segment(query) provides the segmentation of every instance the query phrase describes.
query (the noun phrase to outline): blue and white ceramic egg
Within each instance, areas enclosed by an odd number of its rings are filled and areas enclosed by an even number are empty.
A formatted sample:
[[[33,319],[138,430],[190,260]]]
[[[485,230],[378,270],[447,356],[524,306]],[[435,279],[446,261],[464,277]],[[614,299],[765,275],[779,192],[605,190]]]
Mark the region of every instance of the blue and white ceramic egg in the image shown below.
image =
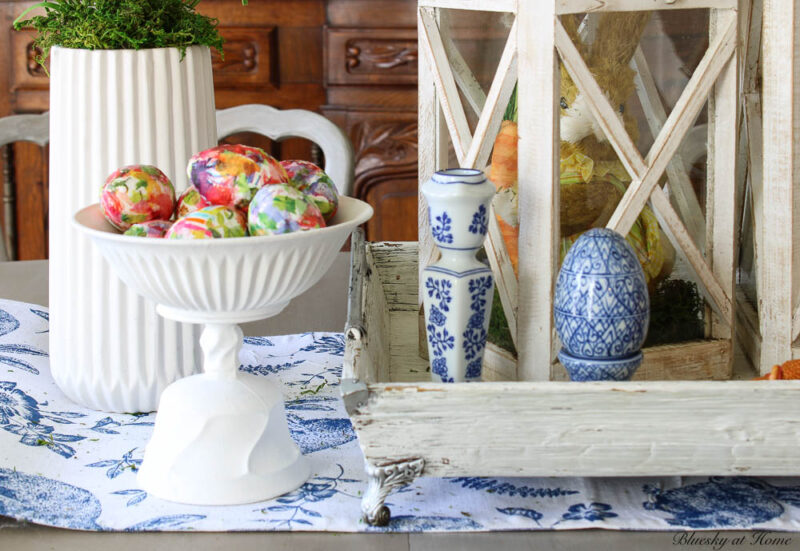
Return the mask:
[[[587,359],[571,356],[563,347],[557,356],[568,373],[571,381],[581,382],[592,381],[623,381],[631,379],[633,375],[641,364],[643,357],[641,351],[622,358],[602,359]]]
[[[596,228],[582,234],[567,253],[557,279],[554,303],[554,318],[556,329],[567,356],[580,359],[583,374],[593,359],[607,366],[609,361],[617,359],[629,365],[634,356],[641,357],[640,350],[646,338],[650,307],[645,275],[633,249],[620,234],[604,228]],[[581,376],[579,380],[589,380]]]

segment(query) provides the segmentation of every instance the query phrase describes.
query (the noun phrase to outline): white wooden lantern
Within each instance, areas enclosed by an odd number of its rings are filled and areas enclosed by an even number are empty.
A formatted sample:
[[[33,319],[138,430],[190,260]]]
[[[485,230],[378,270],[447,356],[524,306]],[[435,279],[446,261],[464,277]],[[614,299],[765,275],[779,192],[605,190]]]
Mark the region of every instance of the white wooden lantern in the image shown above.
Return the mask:
[[[391,490],[420,476],[636,476],[673,475],[800,475],[800,381],[746,381],[674,380],[577,383],[558,382],[551,304],[559,255],[559,178],[558,55],[585,97],[632,180],[607,226],[625,234],[648,200],[670,240],[685,260],[711,309],[711,340],[667,346],[644,352],[651,379],[670,379],[686,363],[697,366],[696,379],[714,362],[731,369],[734,331],[752,356],[776,362],[786,358],[800,325],[800,314],[791,310],[800,298],[800,267],[789,274],[800,253],[791,230],[800,194],[793,194],[792,179],[800,158],[793,127],[800,116],[792,86],[798,72],[782,75],[797,46],[795,7],[782,0],[764,1],[764,182],[761,187],[757,71],[762,11],[757,0],[684,0],[419,0],[420,79],[419,100],[420,181],[447,165],[448,139],[462,167],[484,167],[515,82],[519,85],[519,210],[536,214],[521,218],[519,280],[515,277],[496,227],[490,227],[489,255],[519,354],[517,362],[485,360],[483,383],[432,383],[417,349],[418,271],[432,261],[436,252],[428,237],[426,204],[420,197],[420,244],[354,242],[342,395],[366,460],[369,484],[361,505],[369,523],[388,523],[389,513],[383,502]],[[641,103],[648,108],[648,122],[657,135],[650,153],[644,158],[635,147],[558,19],[561,15],[597,11],[671,10],[710,7],[710,46],[668,117],[654,92],[643,57],[635,56]],[[506,12],[515,18],[491,88],[484,94],[440,22],[448,9]],[[668,199],[658,182],[666,171],[672,194],[680,194],[684,176],[672,157],[707,99],[709,172],[705,220],[697,217],[699,206],[688,197]],[[750,182],[759,273],[759,313],[738,307],[734,286],[743,184],[735,179],[745,171]],[[479,117],[473,133],[458,91]],[[740,118],[738,74],[742,75],[745,116]]]
[[[648,201],[657,217],[661,227],[684,262],[712,312],[710,339],[646,349],[644,378],[730,378],[732,374],[737,232],[736,160],[739,106],[737,97],[738,13],[737,0],[620,0],[597,2],[588,0],[516,1],[421,0],[419,4],[420,48],[420,143],[438,147],[420,147],[420,182],[445,165],[449,137],[461,167],[484,168],[516,80],[519,84],[519,195],[520,225],[519,280],[515,277],[493,216],[487,248],[510,329],[519,353],[518,379],[546,381],[563,377],[556,361],[558,345],[552,323],[553,289],[559,261],[559,92],[558,59],[564,64],[632,180],[607,225],[625,236]],[[610,11],[710,8],[710,45],[668,117],[665,111],[640,48],[634,57],[638,93],[656,140],[643,158],[558,18],[567,14]],[[516,13],[516,17],[490,89],[485,95],[451,40],[437,23],[444,8]],[[709,104],[707,205],[705,217],[675,155],[707,100]],[[428,236],[426,207],[420,198],[420,268],[430,263],[436,251]],[[459,88],[480,117],[474,135],[470,131]],[[666,174],[669,178],[672,201],[657,183]]]

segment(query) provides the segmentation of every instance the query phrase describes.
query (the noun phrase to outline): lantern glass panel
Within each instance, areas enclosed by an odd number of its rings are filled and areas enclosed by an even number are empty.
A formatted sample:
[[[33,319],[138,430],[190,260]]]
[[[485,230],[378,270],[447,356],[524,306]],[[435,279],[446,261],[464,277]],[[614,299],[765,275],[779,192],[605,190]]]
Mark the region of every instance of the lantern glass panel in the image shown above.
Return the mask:
[[[653,309],[650,336],[645,347],[719,337],[708,296],[720,302],[719,284],[707,266],[699,266],[707,256],[706,241],[712,235],[707,220],[707,201],[715,200],[708,187],[708,140],[713,131],[708,122],[710,102],[686,99],[707,97],[709,88],[698,91],[708,70],[710,21],[709,9],[615,12],[559,15],[559,19],[573,47],[557,44],[561,60],[556,70],[560,88],[556,98],[560,135],[558,231],[561,259],[584,230],[604,226],[623,227],[646,272]],[[437,166],[484,166],[499,192],[493,205],[498,222],[496,242],[503,241],[512,265],[516,260],[520,218],[536,214],[518,211],[518,160],[525,152],[519,151],[516,122],[525,102],[538,99],[517,97],[513,71],[510,85],[500,86],[504,57],[515,15],[484,11],[440,9],[427,11],[436,23],[431,39],[438,91],[443,109]],[[660,165],[655,178],[647,175],[645,187],[669,199],[671,222],[665,222],[663,197],[659,207],[641,195],[624,214],[618,208],[629,187],[646,175],[650,165]],[[678,218],[685,234],[671,240],[674,231],[663,231]],[[628,161],[622,162],[617,155],[620,149],[628,151]],[[502,302],[513,309],[514,301],[507,293]],[[687,236],[692,241],[681,249],[676,243]],[[474,146],[486,142],[485,156]],[[610,124],[596,122],[604,112]],[[496,309],[502,314],[501,301],[495,299]],[[486,123],[491,109],[496,120]],[[496,264],[498,255],[488,252]],[[587,68],[592,82],[585,81]]]
[[[561,22],[578,54],[621,123],[615,139],[609,136],[592,112],[590,92],[570,61],[570,52],[564,52],[559,68],[561,85],[559,101],[560,129],[560,210],[561,260],[580,235],[588,229],[609,225],[624,194],[635,177],[619,159],[614,142],[625,148],[629,142],[647,163],[652,162],[650,151],[708,47],[708,10],[676,10],[668,11],[563,15]],[[643,267],[651,296],[652,314],[647,346],[701,339],[707,336],[706,308],[694,274],[667,236],[652,204],[648,203],[639,212],[627,236]],[[703,251],[706,233],[705,214],[706,188],[707,104],[691,123],[686,137],[658,182],[698,248]]]
[[[456,82],[458,95],[469,125],[470,132],[474,133],[482,110],[483,104],[493,82],[514,18],[513,14],[498,12],[474,11],[450,9],[440,9],[439,14],[439,27],[443,45]]]
[[[757,312],[758,308],[756,257],[755,252],[755,236],[753,214],[753,197],[751,183],[747,178],[743,202],[740,207],[741,211],[739,266],[737,272],[737,293],[739,301],[744,301],[753,311]]]

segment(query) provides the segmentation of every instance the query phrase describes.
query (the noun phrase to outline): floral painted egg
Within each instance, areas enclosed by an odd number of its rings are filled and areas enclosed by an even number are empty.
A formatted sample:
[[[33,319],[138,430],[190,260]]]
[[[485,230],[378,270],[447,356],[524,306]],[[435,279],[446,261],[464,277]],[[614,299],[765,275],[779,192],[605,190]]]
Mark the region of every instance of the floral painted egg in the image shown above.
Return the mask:
[[[280,163],[286,170],[290,183],[307,195],[311,196],[327,222],[336,214],[338,206],[338,193],[335,185],[328,175],[319,167],[311,162],[299,160],[285,160]]]
[[[166,234],[166,239],[200,239],[242,237],[247,235],[245,218],[238,210],[219,205],[212,205],[193,212],[177,220]]]
[[[211,205],[199,192],[195,187],[190,185],[180,196],[177,201],[175,213],[175,218],[181,218],[192,212]]]
[[[122,231],[127,230],[131,225],[152,220],[165,220],[171,218],[175,204],[175,194],[173,186],[168,177],[156,167],[147,165],[132,165],[118,169],[108,177],[101,191],[100,202],[104,216],[113,226]]]
[[[229,145],[225,144],[200,152],[191,157],[187,170],[191,183],[210,204],[246,209],[256,192],[265,185],[288,182],[288,177],[285,170],[278,161],[260,148],[238,145]]]
[[[603,228],[596,228],[583,233],[570,249],[565,257],[557,279],[554,303],[554,317],[556,329],[565,349],[574,357],[589,359],[622,358],[638,353],[645,340],[649,321],[649,297],[644,272],[631,245],[619,233]]]
[[[324,218],[313,200],[289,184],[279,184],[265,187],[258,191],[250,204],[248,216],[248,225],[251,235],[269,235],[289,233],[295,231],[326,227]]]
[[[124,232],[124,235],[136,236],[139,237],[160,238],[164,237],[173,224],[171,221],[165,220],[154,220],[132,225],[129,229]]]

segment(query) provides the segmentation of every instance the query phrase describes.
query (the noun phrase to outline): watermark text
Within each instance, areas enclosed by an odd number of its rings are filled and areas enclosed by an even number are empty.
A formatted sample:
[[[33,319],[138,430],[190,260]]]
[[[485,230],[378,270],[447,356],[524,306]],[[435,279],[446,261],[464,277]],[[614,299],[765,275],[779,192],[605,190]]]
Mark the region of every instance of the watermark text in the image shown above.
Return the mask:
[[[701,532],[691,531],[673,534],[672,544],[676,546],[711,549],[717,551],[734,547],[770,547],[777,548],[790,546],[793,542],[793,535],[788,533],[764,531],[756,531],[748,533],[735,534],[723,534],[719,532]]]

